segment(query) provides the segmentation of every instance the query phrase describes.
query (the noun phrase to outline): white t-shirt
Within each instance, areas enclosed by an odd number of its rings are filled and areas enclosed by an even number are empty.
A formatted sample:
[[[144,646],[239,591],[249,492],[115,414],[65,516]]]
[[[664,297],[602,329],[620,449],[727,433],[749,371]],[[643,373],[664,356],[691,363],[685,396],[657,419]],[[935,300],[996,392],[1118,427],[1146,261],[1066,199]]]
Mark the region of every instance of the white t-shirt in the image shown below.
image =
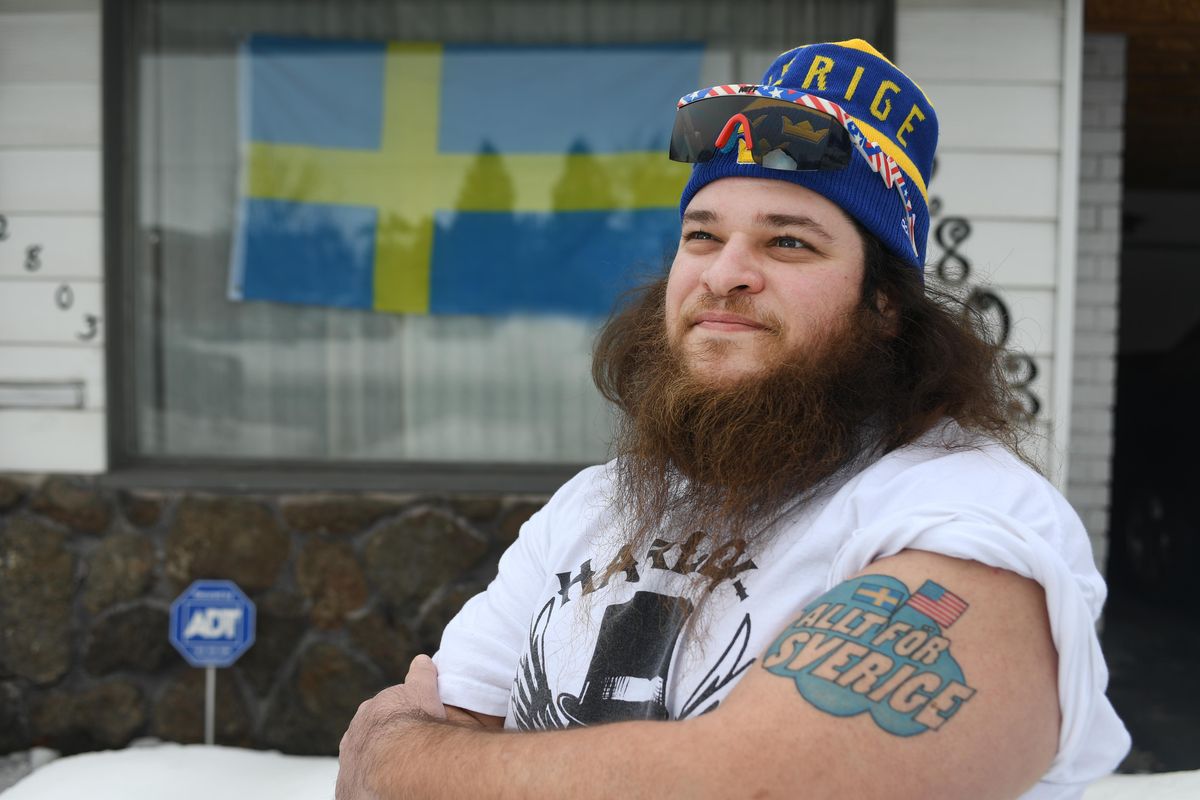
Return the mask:
[[[777,522],[767,544],[750,553],[735,544],[711,554],[702,533],[665,533],[638,552],[620,552],[615,543],[608,465],[587,468],[566,484],[523,527],[518,539],[501,558],[498,577],[448,624],[436,660],[443,703],[505,718],[507,728],[534,729],[629,719],[684,719],[713,709],[806,605],[876,560],[906,549],[918,549],[976,561],[1033,579],[1043,585],[1059,664],[1058,688],[1062,713],[1058,755],[1042,779],[1025,798],[1078,798],[1087,783],[1113,770],[1130,747],[1128,734],[1104,694],[1108,675],[1094,629],[1106,592],[1081,521],[1053,486],[997,445],[950,450],[937,443],[955,429],[948,426],[917,443],[892,452]],[[694,587],[713,567],[733,567],[693,614]]]

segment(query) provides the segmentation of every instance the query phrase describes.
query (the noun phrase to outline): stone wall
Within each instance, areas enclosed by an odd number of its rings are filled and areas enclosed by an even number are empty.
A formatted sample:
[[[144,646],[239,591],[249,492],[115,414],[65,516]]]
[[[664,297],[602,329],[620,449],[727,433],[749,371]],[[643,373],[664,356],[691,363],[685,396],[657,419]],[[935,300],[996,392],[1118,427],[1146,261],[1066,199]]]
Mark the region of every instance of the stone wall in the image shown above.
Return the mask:
[[[203,670],[190,667],[167,641],[169,603],[196,578],[231,578],[257,603],[257,642],[233,667],[217,671],[216,737],[218,744],[271,748],[294,754],[331,754],[359,703],[385,686],[401,680],[414,654],[435,651],[444,623],[493,576],[499,555],[545,498],[342,495],[279,496],[101,490],[89,479],[58,476],[30,480],[0,476],[0,754],[42,745],[66,752],[121,746],[142,735],[191,743],[203,739]]]
[[[1080,151],[1080,176],[1077,271],[1071,426],[1069,450],[1067,497],[1082,518],[1091,539],[1097,563],[1102,567],[1106,564],[1109,523],[1119,275],[1118,270],[1121,229],[1123,122],[1125,87],[1125,36],[1114,34],[1087,34],[1084,38]]]

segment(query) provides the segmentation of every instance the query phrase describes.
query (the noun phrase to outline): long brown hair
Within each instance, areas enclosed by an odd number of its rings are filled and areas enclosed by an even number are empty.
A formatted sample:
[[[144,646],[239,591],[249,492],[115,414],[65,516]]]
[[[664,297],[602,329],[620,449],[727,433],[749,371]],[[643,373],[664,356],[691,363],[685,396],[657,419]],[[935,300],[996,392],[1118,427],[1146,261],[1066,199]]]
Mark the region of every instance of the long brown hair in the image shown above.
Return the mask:
[[[1009,387],[1002,367],[1004,353],[990,341],[983,316],[957,296],[923,282],[916,271],[883,247],[879,240],[860,228],[864,246],[865,274],[862,290],[862,306],[883,309],[880,313],[894,315],[894,334],[888,343],[896,363],[896,391],[888,407],[880,409],[882,452],[888,452],[913,442],[944,418],[954,419],[964,431],[990,437],[1033,466],[1020,447],[1027,432],[1022,408]]]

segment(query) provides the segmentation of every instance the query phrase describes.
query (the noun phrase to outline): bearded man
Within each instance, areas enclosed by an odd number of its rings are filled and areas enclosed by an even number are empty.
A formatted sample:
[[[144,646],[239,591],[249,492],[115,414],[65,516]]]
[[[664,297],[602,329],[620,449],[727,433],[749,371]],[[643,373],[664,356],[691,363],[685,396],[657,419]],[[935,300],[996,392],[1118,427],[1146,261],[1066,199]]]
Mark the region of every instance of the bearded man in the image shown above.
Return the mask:
[[[622,414],[612,461],[572,478],[523,528],[487,591],[472,599],[446,629],[437,660],[415,659],[406,682],[363,704],[343,739],[338,797],[986,797],[1069,798],[1114,767],[1128,748],[1129,738],[1103,694],[1107,675],[1093,628],[1105,593],[1083,527],[1063,498],[1022,459],[994,352],[962,316],[924,290],[921,275],[929,221],[925,196],[938,130],[933,108],[917,86],[867,43],[855,41],[800,47],[780,56],[758,85],[713,87],[680,100],[671,157],[696,164],[681,201],[683,233],[669,273],[609,322],[598,341],[594,369],[597,385]]]

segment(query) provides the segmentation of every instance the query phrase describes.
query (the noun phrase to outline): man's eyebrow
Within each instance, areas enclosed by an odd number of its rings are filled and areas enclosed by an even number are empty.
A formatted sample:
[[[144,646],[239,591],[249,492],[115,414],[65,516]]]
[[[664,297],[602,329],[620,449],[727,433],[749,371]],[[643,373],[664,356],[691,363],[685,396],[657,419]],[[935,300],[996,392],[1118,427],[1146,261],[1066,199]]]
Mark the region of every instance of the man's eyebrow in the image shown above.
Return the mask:
[[[700,209],[695,210],[689,210],[685,212],[682,218],[684,222],[693,222],[703,224],[711,224],[717,221],[718,215],[710,210]]]
[[[760,226],[773,228],[786,227],[800,227],[829,242],[834,242],[834,237],[827,232],[825,228],[808,216],[798,216],[783,214],[771,214],[763,213],[756,216],[756,221]]]
[[[767,228],[798,227],[810,232],[828,242],[833,242],[834,238],[824,227],[810,217],[776,213],[759,213],[755,218],[755,222],[758,226]],[[720,218],[718,214],[708,209],[690,209],[683,214],[683,222],[689,222],[699,224],[713,224],[718,222]]]

